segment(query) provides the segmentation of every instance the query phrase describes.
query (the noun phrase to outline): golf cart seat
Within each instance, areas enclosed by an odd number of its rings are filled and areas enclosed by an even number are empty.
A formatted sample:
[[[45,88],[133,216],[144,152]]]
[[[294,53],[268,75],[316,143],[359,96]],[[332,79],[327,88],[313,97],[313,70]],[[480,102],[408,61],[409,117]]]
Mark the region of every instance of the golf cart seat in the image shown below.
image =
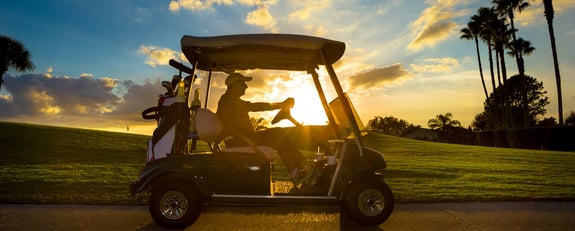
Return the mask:
[[[227,153],[251,153],[263,155],[267,159],[270,161],[274,161],[274,149],[267,146],[257,146],[250,140],[246,137],[240,134],[234,134],[229,131],[224,131],[223,126],[217,115],[208,109],[200,108],[196,112],[195,117],[197,133],[200,139],[207,142],[212,152]],[[240,147],[229,147],[221,148],[221,145],[226,139],[237,138],[241,139],[250,146]]]

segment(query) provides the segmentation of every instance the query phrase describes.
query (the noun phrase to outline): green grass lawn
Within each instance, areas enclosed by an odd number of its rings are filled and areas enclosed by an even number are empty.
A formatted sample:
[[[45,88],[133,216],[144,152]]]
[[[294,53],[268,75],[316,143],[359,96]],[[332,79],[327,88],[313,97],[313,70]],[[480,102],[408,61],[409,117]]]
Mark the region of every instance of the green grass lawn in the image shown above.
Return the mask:
[[[486,147],[437,143],[412,140],[376,134],[372,134],[367,137],[367,145],[383,152],[388,162],[387,181],[399,201],[403,202],[430,201],[474,201],[497,200],[570,200],[575,199],[575,152],[564,152]]]
[[[129,204],[142,203],[146,198],[142,195],[134,197],[129,196],[129,182],[136,179],[146,159],[146,143],[149,137],[145,136],[89,130],[32,125],[0,122],[0,203],[70,203],[93,204]]]
[[[0,122],[0,203],[63,203],[86,204],[144,204],[147,200],[147,194],[139,194],[133,197],[129,195],[128,183],[136,179],[145,162],[147,136],[77,129]],[[495,148],[444,144],[412,140],[377,134],[369,134],[365,140],[367,145],[384,153],[389,166],[386,175],[386,181],[392,189],[398,202],[473,201],[498,200],[570,200],[575,199],[575,152],[562,152]],[[274,177],[286,175],[280,162],[276,164]],[[305,152],[310,160],[313,152]]]

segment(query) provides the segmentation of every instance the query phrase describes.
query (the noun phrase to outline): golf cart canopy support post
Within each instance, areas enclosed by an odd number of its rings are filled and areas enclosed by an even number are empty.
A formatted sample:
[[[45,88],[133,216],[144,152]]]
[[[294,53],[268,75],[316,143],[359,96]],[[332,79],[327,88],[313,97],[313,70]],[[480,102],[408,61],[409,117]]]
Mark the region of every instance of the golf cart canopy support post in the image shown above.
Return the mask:
[[[212,74],[212,70],[209,70],[209,72],[207,82],[205,98],[204,108],[207,108],[208,104],[209,97],[211,85]]]
[[[332,133],[333,137],[337,137],[338,131],[338,127],[335,121],[334,115],[329,107],[327,100],[319,79],[319,76],[315,69],[311,69],[313,70],[308,71],[312,76],[313,81],[317,91],[319,95],[320,100],[325,112],[329,122],[329,124],[332,130]]]
[[[329,75],[336,92],[340,100],[341,100],[342,106],[352,128],[351,128],[361,156],[363,156],[363,152],[361,147],[363,146],[361,141],[362,133],[359,127],[352,109],[349,99],[345,94],[331,63],[326,62],[325,56],[323,50],[319,50],[321,57],[324,61],[326,69]]]

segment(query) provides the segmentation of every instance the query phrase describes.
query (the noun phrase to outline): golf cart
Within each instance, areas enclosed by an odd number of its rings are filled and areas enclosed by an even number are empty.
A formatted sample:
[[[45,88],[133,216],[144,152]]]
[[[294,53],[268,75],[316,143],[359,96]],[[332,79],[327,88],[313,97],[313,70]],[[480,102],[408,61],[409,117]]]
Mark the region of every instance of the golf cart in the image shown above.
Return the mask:
[[[284,34],[249,34],[209,37],[182,36],[181,49],[191,64],[191,68],[173,60],[169,64],[179,70],[179,74],[170,81],[161,82],[168,92],[160,96],[157,106],[146,109],[142,114],[143,118],[156,120],[158,125],[148,145],[147,162],[138,179],[130,184],[131,195],[146,191],[150,192],[149,210],[155,222],[164,228],[184,228],[194,223],[200,215],[203,206],[223,204],[238,205],[271,205],[326,204],[340,205],[343,212],[356,222],[363,225],[380,225],[392,214],[394,203],[392,191],[383,180],[386,163],[383,154],[363,145],[362,137],[366,132],[347,94],[343,91],[332,65],[341,58],[346,48],[343,42],[308,36]],[[278,180],[273,178],[274,149],[256,145],[240,134],[230,134],[223,129],[218,117],[207,107],[213,72],[229,73],[254,69],[307,72],[313,81],[328,121],[323,133],[312,130],[310,138],[319,150],[313,161],[314,167],[312,176],[301,185],[295,186],[289,181]],[[207,88],[205,92],[205,102],[202,108],[198,90],[193,91],[197,71],[207,72]],[[317,70],[323,65],[336,95],[335,99],[328,101]],[[272,123],[285,119],[294,123],[296,131],[306,128],[291,116],[289,107],[278,112]],[[225,142],[231,136],[246,140],[246,147],[225,147]],[[206,143],[208,150],[197,150],[198,141]],[[185,78],[182,73],[189,74]]]

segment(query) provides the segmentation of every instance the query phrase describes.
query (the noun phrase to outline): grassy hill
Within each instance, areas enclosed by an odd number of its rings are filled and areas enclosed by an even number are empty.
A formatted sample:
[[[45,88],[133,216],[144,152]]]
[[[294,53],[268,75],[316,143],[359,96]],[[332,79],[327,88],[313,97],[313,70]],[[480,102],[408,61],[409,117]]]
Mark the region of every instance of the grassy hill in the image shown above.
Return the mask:
[[[575,200],[575,152],[546,151],[447,144],[413,140],[376,134],[372,134],[367,137],[367,145],[383,152],[388,162],[387,181],[400,201],[473,201],[496,200]]]
[[[0,202],[35,203],[71,203],[94,204],[129,204],[141,202],[144,198],[140,197],[130,197],[128,187],[129,182],[137,178],[138,174],[145,162],[147,136],[109,132],[91,130],[0,122]]]
[[[78,129],[0,122],[0,203],[69,203],[92,204],[144,204],[148,196],[140,194],[134,197],[129,196],[128,184],[137,177],[145,161],[147,136]],[[369,134],[365,141],[367,145],[384,153],[388,163],[386,181],[393,190],[398,202],[506,200],[528,200],[551,199],[568,200],[575,199],[575,152],[561,152],[481,147],[427,142],[400,138],[378,134]]]

